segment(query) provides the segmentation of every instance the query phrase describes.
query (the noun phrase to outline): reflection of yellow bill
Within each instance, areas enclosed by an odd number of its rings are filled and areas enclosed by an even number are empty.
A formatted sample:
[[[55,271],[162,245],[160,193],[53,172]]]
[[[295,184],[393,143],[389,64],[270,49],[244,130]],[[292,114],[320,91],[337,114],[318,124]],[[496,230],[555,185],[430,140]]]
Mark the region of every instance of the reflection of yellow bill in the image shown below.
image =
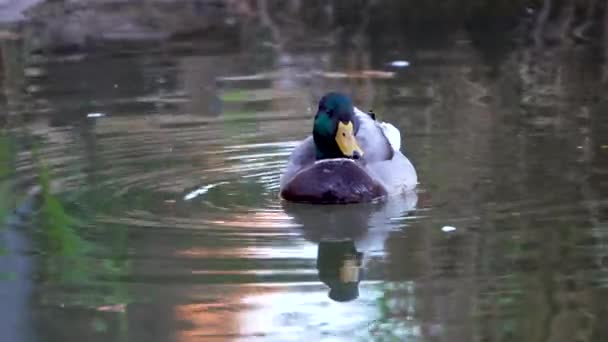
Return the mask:
[[[363,156],[363,150],[359,146],[354,135],[353,126],[351,121],[345,124],[339,121],[337,131],[335,138],[339,148],[345,156],[349,157],[353,157],[354,153],[358,152],[359,156]]]
[[[344,263],[340,269],[340,281],[343,283],[355,282],[359,281],[359,268],[355,260],[347,259]]]

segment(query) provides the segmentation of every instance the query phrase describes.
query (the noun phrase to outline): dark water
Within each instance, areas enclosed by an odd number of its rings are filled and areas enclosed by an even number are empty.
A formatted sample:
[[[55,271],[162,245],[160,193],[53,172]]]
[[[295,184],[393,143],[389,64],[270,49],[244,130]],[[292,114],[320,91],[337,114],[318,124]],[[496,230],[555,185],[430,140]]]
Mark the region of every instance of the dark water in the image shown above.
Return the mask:
[[[405,44],[388,48],[313,46],[290,52],[271,48],[259,41],[229,48],[187,51],[171,46],[43,57],[21,55],[19,43],[3,44],[5,108],[1,141],[3,230],[0,326],[11,341],[126,341],[291,340],[508,341],[608,341],[608,126],[606,89],[599,58],[583,49],[541,52],[525,47],[504,51],[476,47],[466,35],[456,35],[439,44]],[[348,92],[360,108],[371,109],[403,131],[404,151],[418,169],[420,183],[417,192],[387,204],[321,208],[283,204],[277,197],[279,177],[292,147],[309,133],[317,98],[329,89]],[[340,287],[336,274],[343,263],[361,264],[356,288]],[[345,303],[329,298],[329,285],[337,288],[337,296],[358,297]],[[409,61],[408,67],[390,65],[399,59]]]

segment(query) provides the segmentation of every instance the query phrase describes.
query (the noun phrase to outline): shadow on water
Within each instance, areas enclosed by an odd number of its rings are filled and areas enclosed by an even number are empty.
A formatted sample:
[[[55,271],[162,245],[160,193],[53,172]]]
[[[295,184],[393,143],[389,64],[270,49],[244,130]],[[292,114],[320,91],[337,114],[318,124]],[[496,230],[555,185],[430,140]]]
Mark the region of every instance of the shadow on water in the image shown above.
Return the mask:
[[[603,2],[541,1],[529,8],[518,2],[453,1],[435,5],[409,1],[359,1],[361,7],[334,0],[341,10],[309,2],[227,1],[207,11],[199,2],[136,4],[75,6],[76,2],[45,2],[28,13],[32,20],[0,33],[2,95],[0,99],[0,296],[0,336],[33,341],[361,340],[458,341],[602,341],[608,339],[608,210],[607,65],[603,17],[608,10]],[[373,109],[379,118],[394,123],[403,134],[403,150],[416,166],[421,184],[417,192],[385,203],[347,206],[308,206],[280,202],[277,195],[281,172],[292,149],[309,133],[318,97],[331,89],[349,93],[360,108]],[[73,31],[83,19],[91,22],[86,31]],[[137,30],[136,40],[122,39]],[[201,15],[223,20],[202,21]]]

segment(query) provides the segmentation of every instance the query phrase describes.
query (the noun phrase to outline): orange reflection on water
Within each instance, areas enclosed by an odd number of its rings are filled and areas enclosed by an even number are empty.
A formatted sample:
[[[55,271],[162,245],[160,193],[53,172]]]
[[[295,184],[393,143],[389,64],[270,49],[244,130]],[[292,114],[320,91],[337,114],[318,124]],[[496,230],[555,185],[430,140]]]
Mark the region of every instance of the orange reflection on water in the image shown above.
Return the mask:
[[[237,214],[221,220],[206,220],[205,223],[224,227],[245,228],[288,228],[297,227],[298,225],[292,222],[290,217],[282,211],[265,211],[263,212],[258,212],[242,214]],[[279,231],[278,234],[287,234],[287,231]]]
[[[217,292],[218,300],[212,303],[194,303],[178,305],[174,307],[174,315],[177,320],[183,323],[182,328],[177,330],[175,334],[175,340],[181,342],[191,342],[205,340],[227,340],[254,334],[265,330],[248,328],[242,321],[242,312],[249,312],[254,310],[253,305],[245,303],[244,298],[251,295],[265,294],[281,290],[280,288],[272,287],[266,287],[250,286],[246,284],[234,286],[229,285],[215,290],[211,289],[211,292]],[[193,293],[193,297],[199,294]]]
[[[174,307],[174,315],[177,320],[186,323],[184,327],[176,332],[176,340],[182,342],[200,341],[202,337],[219,337],[233,334],[239,330],[239,323],[235,316],[235,312],[229,308],[233,305],[230,298],[225,298],[225,303],[211,303],[213,304],[198,303],[179,305]]]

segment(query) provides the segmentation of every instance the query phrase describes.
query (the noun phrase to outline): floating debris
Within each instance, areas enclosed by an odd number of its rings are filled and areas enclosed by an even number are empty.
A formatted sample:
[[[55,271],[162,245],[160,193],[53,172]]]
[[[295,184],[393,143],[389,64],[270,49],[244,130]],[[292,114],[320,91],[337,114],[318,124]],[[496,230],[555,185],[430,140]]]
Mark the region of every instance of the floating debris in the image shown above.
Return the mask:
[[[456,228],[452,226],[445,226],[441,228],[442,231],[447,233],[452,232],[456,230]]]
[[[44,69],[36,67],[28,67],[24,69],[24,75],[27,77],[38,77],[43,76],[47,73],[46,72]]]
[[[103,113],[95,112],[97,113],[89,113],[87,114],[87,118],[99,118],[104,117],[107,115]]]
[[[214,184],[210,184],[199,188],[189,193],[185,196],[184,195],[184,200],[188,201],[193,199],[208,192],[211,189],[215,187],[220,185],[227,184],[227,182],[221,182]]]
[[[115,305],[110,305],[100,306],[96,308],[97,311],[106,312],[125,312],[126,310],[126,305],[124,304],[113,304]]]
[[[332,79],[347,78],[353,79],[360,78],[381,78],[386,79],[395,77],[395,72],[390,72],[378,70],[362,70],[360,71],[355,71],[346,73],[340,72],[324,72],[317,74],[323,77]]]
[[[409,62],[405,60],[395,60],[390,63],[391,66],[399,68],[404,68],[410,66],[410,62]]]

